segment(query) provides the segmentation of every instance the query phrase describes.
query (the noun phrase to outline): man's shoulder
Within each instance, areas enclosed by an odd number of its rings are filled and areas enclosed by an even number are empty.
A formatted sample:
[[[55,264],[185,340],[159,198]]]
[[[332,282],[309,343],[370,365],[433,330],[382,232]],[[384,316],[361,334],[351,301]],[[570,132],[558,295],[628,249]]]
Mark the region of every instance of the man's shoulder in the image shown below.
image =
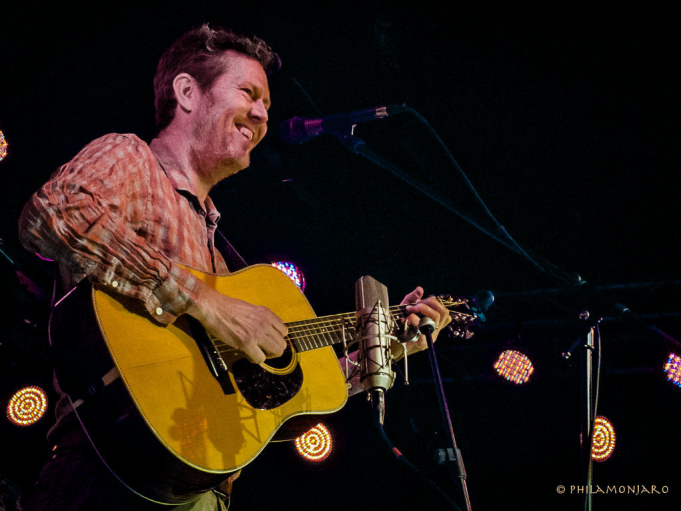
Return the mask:
[[[72,162],[77,165],[80,162],[102,161],[105,165],[120,162],[132,163],[136,161],[142,162],[148,160],[153,160],[153,154],[148,144],[136,135],[131,133],[109,133],[93,140],[81,149]]]
[[[154,157],[149,145],[133,133],[109,133],[93,140],[81,149],[71,161],[61,167],[53,174],[52,178],[64,174],[96,173],[105,172],[111,177],[115,174],[121,172],[131,177],[137,173],[145,173],[154,168]]]
[[[100,147],[104,147],[108,146],[112,148],[117,147],[124,147],[126,146],[138,148],[144,148],[149,149],[149,145],[135,134],[131,133],[109,133],[95,139],[86,146],[85,148],[95,146]]]

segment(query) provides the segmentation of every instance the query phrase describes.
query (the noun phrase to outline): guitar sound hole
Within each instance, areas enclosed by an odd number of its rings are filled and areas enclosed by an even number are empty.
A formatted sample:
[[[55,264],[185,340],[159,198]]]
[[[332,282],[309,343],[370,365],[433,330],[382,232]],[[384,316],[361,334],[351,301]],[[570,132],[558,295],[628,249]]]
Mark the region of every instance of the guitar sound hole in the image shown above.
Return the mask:
[[[293,355],[292,348],[290,342],[289,342],[282,356],[275,358],[267,359],[264,364],[274,369],[284,369],[288,367],[291,363]]]

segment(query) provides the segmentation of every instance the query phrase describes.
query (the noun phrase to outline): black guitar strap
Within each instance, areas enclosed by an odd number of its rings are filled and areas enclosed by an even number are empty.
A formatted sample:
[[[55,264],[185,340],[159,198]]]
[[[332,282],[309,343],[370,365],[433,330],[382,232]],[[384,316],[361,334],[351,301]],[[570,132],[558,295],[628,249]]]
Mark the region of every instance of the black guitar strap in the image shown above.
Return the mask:
[[[222,255],[230,272],[238,271],[248,266],[248,264],[232,245],[220,230],[216,228],[215,246]]]

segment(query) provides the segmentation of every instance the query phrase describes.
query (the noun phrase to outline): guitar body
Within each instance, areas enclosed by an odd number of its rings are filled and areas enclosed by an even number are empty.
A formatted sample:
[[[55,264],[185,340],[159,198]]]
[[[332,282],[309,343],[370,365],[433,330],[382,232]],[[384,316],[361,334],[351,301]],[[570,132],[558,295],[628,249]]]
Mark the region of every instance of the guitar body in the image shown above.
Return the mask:
[[[253,460],[288,420],[335,412],[343,407],[347,399],[346,385],[336,354],[331,346],[302,352],[291,349],[283,363],[268,360],[264,366],[254,365],[239,356],[235,350],[223,353],[229,370],[219,371],[207,353],[213,345],[198,324],[185,315],[169,326],[157,324],[132,301],[91,286],[78,286],[55,307],[50,327],[50,340],[58,355],[57,378],[62,388],[77,406],[78,417],[100,456],[118,478],[132,490],[150,500],[168,504],[189,502]],[[268,265],[256,265],[226,276],[213,276],[190,270],[196,276],[223,294],[269,308],[286,323],[314,318],[315,314],[303,294],[284,273]]]

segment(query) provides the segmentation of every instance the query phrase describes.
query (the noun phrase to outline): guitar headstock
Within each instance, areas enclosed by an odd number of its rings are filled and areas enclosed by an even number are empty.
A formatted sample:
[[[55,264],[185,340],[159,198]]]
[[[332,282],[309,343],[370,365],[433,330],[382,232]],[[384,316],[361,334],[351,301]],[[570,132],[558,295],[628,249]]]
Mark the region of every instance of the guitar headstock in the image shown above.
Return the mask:
[[[452,321],[446,328],[454,337],[462,337],[468,339],[475,335],[468,329],[478,321],[479,317],[471,309],[468,299],[460,297],[453,297],[450,295],[441,295],[436,298],[449,311]]]

